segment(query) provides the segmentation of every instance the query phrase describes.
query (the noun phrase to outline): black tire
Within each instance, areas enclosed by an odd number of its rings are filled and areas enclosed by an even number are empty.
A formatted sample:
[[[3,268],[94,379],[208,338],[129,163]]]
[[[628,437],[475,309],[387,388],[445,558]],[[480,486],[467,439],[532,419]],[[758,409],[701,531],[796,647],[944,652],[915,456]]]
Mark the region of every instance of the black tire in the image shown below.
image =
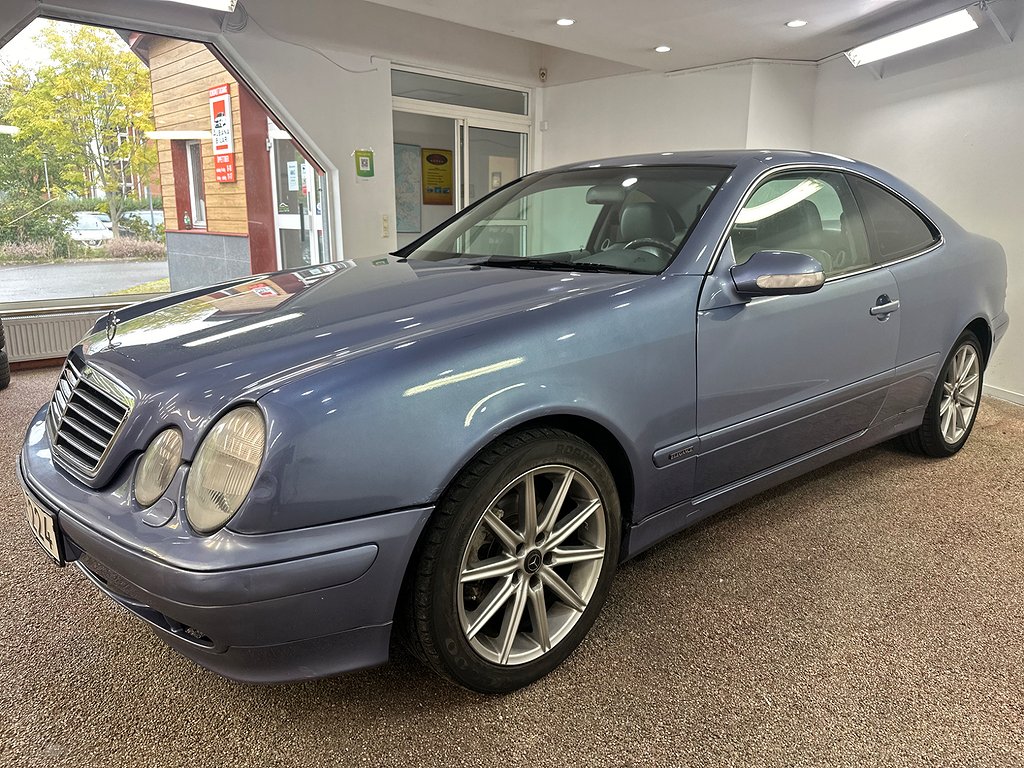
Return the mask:
[[[0,351],[6,350],[6,344],[5,333],[3,323],[0,319]]]
[[[957,340],[947,358],[940,372],[927,406],[922,424],[917,430],[903,436],[903,441],[906,447],[914,452],[936,458],[945,458],[956,454],[968,440],[974,425],[980,403],[984,372],[984,355],[979,338],[971,331],[965,330]],[[958,356],[967,347],[977,360],[977,373],[975,405],[971,410],[963,433],[952,439],[943,432],[943,403],[946,386]]]
[[[10,382],[10,368],[8,356],[6,350],[0,350],[0,390],[6,388]]]
[[[490,446],[456,478],[440,503],[421,544],[404,605],[407,639],[413,653],[440,675],[471,690],[484,693],[506,693],[528,685],[550,672],[572,653],[592,626],[606,597],[618,560],[621,537],[621,514],[614,479],[598,451],[576,436],[562,430],[537,428],[507,435]],[[484,581],[465,581],[466,568],[478,567],[486,550],[488,561],[518,562],[517,571],[495,579],[493,589]],[[591,596],[575,611],[548,587],[557,570],[576,589]],[[603,560],[565,565],[550,558],[561,558],[563,541],[594,552],[604,547]],[[508,511],[508,499],[516,498],[515,510],[527,495],[526,481],[535,495],[536,539],[529,539],[526,514]],[[484,520],[484,511],[493,509],[517,538],[518,561],[506,540],[488,533],[492,530]],[[510,595],[488,620],[481,619],[485,606],[503,583]],[[546,526],[556,487],[564,482],[566,500]],[[519,643],[519,661],[505,651],[505,663],[500,662],[502,636],[514,638],[506,647]],[[567,521],[581,518],[591,506],[595,509],[567,540],[558,539],[569,527]],[[483,626],[473,640],[469,637],[469,605]],[[493,642],[498,661],[486,657],[482,644]],[[554,615],[559,623],[549,635],[548,617]],[[582,501],[582,489],[598,498]],[[601,543],[578,543],[587,536]],[[489,633],[491,627],[499,627],[493,641]],[[504,627],[512,625],[516,631],[502,634]]]

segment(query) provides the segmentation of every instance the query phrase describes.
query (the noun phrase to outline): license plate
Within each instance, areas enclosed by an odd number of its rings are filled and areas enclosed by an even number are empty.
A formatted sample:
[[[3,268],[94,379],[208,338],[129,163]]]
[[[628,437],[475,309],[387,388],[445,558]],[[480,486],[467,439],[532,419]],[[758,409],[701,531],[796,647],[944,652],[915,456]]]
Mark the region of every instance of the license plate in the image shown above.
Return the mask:
[[[26,495],[26,516],[30,526],[36,538],[45,551],[52,557],[59,566],[64,566],[63,550],[61,533],[56,521],[56,516],[47,512]]]

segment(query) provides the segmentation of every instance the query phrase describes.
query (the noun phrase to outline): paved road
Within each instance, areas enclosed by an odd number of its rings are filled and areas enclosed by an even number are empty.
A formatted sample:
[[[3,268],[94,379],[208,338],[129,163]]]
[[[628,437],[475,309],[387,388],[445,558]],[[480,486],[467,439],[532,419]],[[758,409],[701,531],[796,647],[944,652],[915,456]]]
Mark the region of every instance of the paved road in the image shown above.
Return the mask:
[[[168,276],[167,261],[145,262],[126,261],[122,262],[87,262],[9,266],[0,266],[0,302],[27,301],[54,298],[71,298],[104,295]]]

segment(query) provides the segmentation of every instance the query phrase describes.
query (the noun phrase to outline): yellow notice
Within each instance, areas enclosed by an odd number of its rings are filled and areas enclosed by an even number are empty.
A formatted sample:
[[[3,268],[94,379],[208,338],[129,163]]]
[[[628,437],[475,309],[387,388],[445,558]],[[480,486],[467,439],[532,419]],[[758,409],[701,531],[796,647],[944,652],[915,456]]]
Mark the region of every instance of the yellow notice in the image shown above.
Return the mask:
[[[453,171],[452,152],[448,150],[423,148],[421,152],[423,201],[423,205],[453,205]]]

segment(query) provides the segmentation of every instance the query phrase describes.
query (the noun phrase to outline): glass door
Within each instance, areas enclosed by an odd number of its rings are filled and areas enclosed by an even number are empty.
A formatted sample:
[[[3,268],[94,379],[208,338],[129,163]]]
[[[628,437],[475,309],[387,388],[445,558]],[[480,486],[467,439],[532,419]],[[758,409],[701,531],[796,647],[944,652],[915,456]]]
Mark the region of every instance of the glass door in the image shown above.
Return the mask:
[[[272,128],[269,132],[271,143],[271,161],[277,240],[280,268],[287,269],[319,264],[329,261],[329,248],[324,228],[325,194],[325,178],[301,153],[286,132]]]
[[[527,133],[521,130],[507,130],[481,126],[470,121],[466,133],[468,139],[464,148],[465,180],[466,193],[464,199],[467,206],[498,188],[524,175],[527,167]]]

